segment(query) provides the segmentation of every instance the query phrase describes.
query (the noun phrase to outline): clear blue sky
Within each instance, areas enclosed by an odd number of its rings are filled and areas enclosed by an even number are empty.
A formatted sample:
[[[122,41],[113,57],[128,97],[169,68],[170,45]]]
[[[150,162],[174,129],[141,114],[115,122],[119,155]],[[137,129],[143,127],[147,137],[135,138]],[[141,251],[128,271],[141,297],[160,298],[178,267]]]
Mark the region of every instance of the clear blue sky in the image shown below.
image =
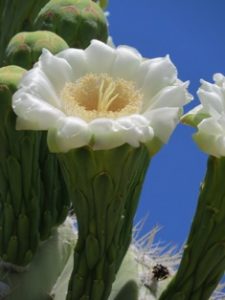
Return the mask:
[[[110,32],[116,45],[125,44],[135,47],[146,57],[157,57],[169,54],[177,67],[180,80],[191,80],[190,92],[195,96],[195,100],[185,110],[197,104],[196,90],[199,86],[199,79],[203,78],[210,81],[213,73],[220,72],[225,74],[225,0],[143,0],[139,1],[123,0],[109,0],[110,4],[108,8],[110,12]],[[204,177],[206,167],[207,155],[202,153],[197,147],[192,140],[194,129],[179,125],[169,142],[153,159],[145,182],[136,219],[136,221],[149,214],[144,230],[147,231],[157,224],[163,226],[156,239],[181,246],[186,239],[197,202],[199,186]]]

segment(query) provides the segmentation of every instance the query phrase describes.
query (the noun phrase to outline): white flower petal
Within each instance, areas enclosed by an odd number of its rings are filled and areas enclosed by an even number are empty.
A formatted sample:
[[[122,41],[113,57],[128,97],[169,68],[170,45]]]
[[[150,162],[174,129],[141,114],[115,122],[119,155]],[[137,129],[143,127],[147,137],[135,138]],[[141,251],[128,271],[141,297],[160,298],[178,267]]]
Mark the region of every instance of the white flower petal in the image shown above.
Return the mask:
[[[93,149],[98,150],[106,149],[110,149],[121,145],[124,144],[124,140],[122,134],[118,130],[117,125],[116,127],[116,122],[110,119],[104,118],[100,118],[94,120],[89,123],[89,128],[92,133]]]
[[[142,88],[143,84],[148,73],[151,66],[152,60],[148,59],[146,59],[142,61],[139,68],[137,72],[136,84],[138,88]],[[161,58],[160,59],[161,61]]]
[[[65,59],[71,67],[72,71],[72,78],[74,82],[76,80],[87,73],[89,69],[88,68],[87,60],[86,55],[84,51],[80,49],[67,49],[57,54],[57,57]]]
[[[58,108],[62,107],[61,106],[60,99],[56,92],[55,88],[49,80],[48,78],[43,71],[38,68],[34,68],[27,72],[26,72],[21,81],[19,87],[26,90],[26,91],[35,96],[41,99],[46,99],[47,102]]]
[[[15,113],[24,121],[23,124],[25,125],[25,121],[28,121],[28,124],[33,124],[31,130],[46,130],[50,127],[54,126],[59,118],[64,117],[64,113],[59,110],[48,103],[43,101],[40,99],[29,93],[19,91],[14,94],[13,99],[13,108]],[[26,128],[21,128],[22,121],[20,124],[20,129],[29,129],[25,126]]]
[[[224,105],[222,97],[217,93],[213,92],[206,91],[202,89],[199,89],[197,93],[203,106],[205,111],[209,113],[211,116],[218,117],[224,109]]]
[[[111,72],[112,65],[115,59],[116,55],[115,49],[97,40],[92,40],[91,44],[90,45],[85,51],[89,68],[89,71],[93,73],[107,73]]]
[[[115,49],[95,39],[86,50],[67,49],[55,56],[45,49],[38,62],[32,71],[28,72],[21,83],[20,88],[13,98],[13,107],[19,118],[17,124],[18,128],[49,130],[48,138],[51,151],[65,152],[71,149],[88,145],[96,149],[110,149],[127,143],[134,147],[138,147],[142,143],[147,143],[152,140],[156,141],[155,137],[166,143],[178,121],[178,117],[182,106],[190,100],[190,96],[186,91],[188,84],[178,80],[176,69],[168,57],[147,60],[142,58],[139,52],[130,47],[122,46]],[[132,81],[144,98],[144,115],[138,114],[139,108],[136,109],[138,113],[124,116],[126,105],[121,103],[121,115],[119,109],[115,113],[107,111],[110,107],[97,101],[119,101],[126,94],[122,87],[114,86],[113,78],[121,78],[120,84],[124,83],[124,89],[129,89],[130,85],[125,81]],[[96,80],[96,87],[91,85],[95,83],[83,80],[82,84],[87,84],[87,88],[82,86],[86,98],[94,97],[94,101],[99,104],[95,109],[95,104],[85,107],[92,111],[86,115],[83,108],[79,109],[83,102],[78,93],[75,105],[68,105],[68,110],[72,107],[72,112],[66,110],[64,106],[65,98],[61,100],[62,90],[67,82],[73,82],[93,72]],[[105,72],[109,79],[99,84],[98,78],[102,77]],[[91,121],[87,122],[80,119],[82,117]],[[93,119],[99,114],[104,117]],[[113,95],[114,91],[120,95]],[[94,92],[89,97],[88,93]],[[66,100],[70,101],[70,96]]]
[[[225,156],[225,140],[224,136],[217,136],[212,134],[204,133],[200,131],[193,135],[193,138],[201,150],[211,155],[216,157],[220,157]]]
[[[148,105],[143,104],[143,105],[148,107],[148,110],[163,107],[182,107],[187,101],[188,96],[187,95],[186,89],[184,85],[179,85],[181,86],[170,86],[166,87],[159,92],[156,96],[151,99],[151,103],[146,104]]]
[[[213,76],[215,83],[211,83],[201,79],[201,86],[197,93],[202,104],[198,106],[190,111],[183,117],[184,121],[186,117],[188,124],[188,118],[195,120],[197,125],[198,131],[193,137],[200,149],[209,154],[218,157],[225,156],[225,84],[225,77],[221,74],[218,73]]]
[[[71,81],[72,81],[72,69],[71,67],[65,59],[52,55],[48,50],[44,49],[43,50],[42,54],[40,57],[38,63],[34,65],[37,66],[45,73],[49,80],[55,88],[59,94],[66,82]]]
[[[133,47],[125,45],[121,45],[117,47],[117,50],[122,48],[123,49],[127,49],[128,51],[133,53],[135,57],[139,58],[141,60],[143,59],[142,56],[138,50]]]
[[[140,142],[145,143],[149,141],[153,138],[154,134],[153,129],[149,126],[149,122],[144,116],[140,115],[131,115],[131,116],[120,118],[117,121],[121,127],[121,128],[124,132],[124,137],[127,143],[128,143],[133,146],[137,147],[138,146]]]
[[[222,86],[224,84],[225,80],[225,78],[223,74],[219,73],[215,73],[213,76],[213,79],[218,86]]]
[[[141,132],[138,131],[136,126],[135,126],[134,122],[132,122],[131,118],[127,117],[125,117],[117,119],[119,130],[122,134],[123,136],[124,142],[129,144],[134,147],[139,147],[140,143],[140,138]]]
[[[83,146],[89,144],[91,136],[88,125],[86,122],[81,119],[72,117],[67,117],[59,120],[54,129],[49,131],[48,138],[48,143],[49,147],[52,152],[66,152],[72,149],[78,148]]]
[[[145,77],[144,82],[142,86],[142,90],[145,99],[150,99],[155,95],[162,89],[169,85],[170,86],[171,85],[176,81],[177,77],[177,71],[175,67],[172,63],[168,55],[165,57],[160,59],[156,59],[150,60],[146,64],[148,64],[148,68],[146,68],[146,65],[142,65],[142,70],[140,70],[140,75],[142,78]],[[147,72],[146,76],[144,76],[146,71],[148,71]]]
[[[214,118],[210,117],[211,118],[204,119],[198,126],[199,131],[203,133],[209,134],[209,135],[211,134],[217,136],[215,135],[220,135],[224,133],[225,132],[221,126]]]
[[[158,108],[153,110],[147,111],[149,112],[144,113],[144,115],[149,121],[151,127],[153,128],[155,136],[160,139],[163,143],[166,143],[176,126],[179,121],[179,117],[181,112],[179,108],[169,107],[165,107],[161,108]]]
[[[134,80],[135,77],[138,70],[140,66],[141,61],[141,57],[136,53],[128,47],[125,47],[121,46],[116,49],[116,57],[114,62],[112,66],[112,69],[111,74],[115,77],[124,78],[122,79],[129,80]]]

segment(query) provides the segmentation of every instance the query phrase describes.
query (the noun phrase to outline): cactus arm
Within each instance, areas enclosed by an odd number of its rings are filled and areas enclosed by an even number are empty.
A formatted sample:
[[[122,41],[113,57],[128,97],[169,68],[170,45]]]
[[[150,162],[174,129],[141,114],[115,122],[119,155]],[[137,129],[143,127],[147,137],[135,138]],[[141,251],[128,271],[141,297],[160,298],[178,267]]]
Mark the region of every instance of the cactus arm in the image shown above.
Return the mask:
[[[225,220],[225,186],[224,182],[225,166],[225,158],[221,158],[209,157],[207,173],[204,182],[201,187],[198,205],[187,243],[185,247],[181,263],[176,275],[160,298],[160,300],[197,300],[208,299],[218,284],[224,273],[225,267],[225,230],[224,226]]]

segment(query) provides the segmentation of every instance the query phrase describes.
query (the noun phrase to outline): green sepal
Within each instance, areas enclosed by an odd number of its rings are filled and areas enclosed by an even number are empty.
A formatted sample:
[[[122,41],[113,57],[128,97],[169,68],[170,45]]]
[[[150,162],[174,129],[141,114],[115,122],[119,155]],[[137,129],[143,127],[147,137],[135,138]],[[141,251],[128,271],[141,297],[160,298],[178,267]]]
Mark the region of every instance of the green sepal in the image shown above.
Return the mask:
[[[9,241],[7,249],[7,253],[6,254],[7,256],[7,260],[13,263],[14,261],[15,263],[17,258],[18,252],[18,238],[16,236],[12,236]]]
[[[15,216],[14,211],[12,205],[8,202],[7,202],[3,204],[3,215],[2,213],[3,221],[3,231],[0,231],[0,234],[4,235],[2,237],[1,235],[4,245],[5,245],[4,249],[7,246],[10,238],[13,234],[15,223]],[[3,251],[2,249],[1,253]]]
[[[76,189],[74,189],[74,195],[75,199],[77,199],[77,200],[73,205],[76,212],[76,216],[80,218],[87,218],[87,220],[89,219],[88,202],[88,201],[82,192]],[[81,233],[84,236],[88,234],[88,230],[89,230],[87,222],[82,222],[84,223],[79,224],[79,230]],[[73,190],[69,190],[72,191],[73,191]]]
[[[32,183],[32,172],[34,172],[33,168],[34,166],[34,157],[33,148],[34,142],[32,138],[32,136],[25,135],[25,136],[21,138],[20,143],[21,149],[22,149],[21,153],[22,171],[22,178],[25,178],[25,180],[23,180],[23,190],[25,199],[29,199],[30,190]]]
[[[149,153],[152,158],[162,147],[164,145],[162,141],[156,137],[153,137],[153,139],[146,143],[146,147],[148,147]]]
[[[10,183],[9,190],[10,188],[11,200],[14,211],[15,211],[15,215],[18,215],[21,209],[22,201],[22,180],[21,167],[17,160],[12,156],[9,156],[6,161],[7,172],[7,176]]]
[[[70,294],[70,290],[69,292],[68,290],[67,299],[72,299],[70,300],[76,299],[80,299],[80,298],[82,295],[82,291],[85,285],[85,281],[84,277],[82,277],[78,274],[77,273],[74,277],[74,288],[71,292]]]
[[[19,245],[19,253],[18,258],[19,256],[19,261],[22,262],[26,252],[29,248],[29,235],[32,235],[32,232],[30,232],[30,226],[28,217],[24,214],[20,214],[18,220],[18,228],[17,226]]]
[[[103,280],[94,280],[93,282],[92,291],[91,298],[97,300],[101,300],[102,298],[102,294],[103,296],[105,286]]]
[[[183,124],[191,126],[196,128],[201,121],[205,119],[210,117],[210,115],[206,113],[198,113],[196,114],[188,114],[184,115],[181,119],[181,121]]]
[[[95,202],[95,208],[96,216],[95,214],[97,230],[100,244],[100,249],[98,249],[102,252],[105,246],[107,235],[105,225],[107,221],[106,219],[107,215],[107,208],[110,204],[112,202],[112,198],[115,196],[114,193],[114,185],[111,177],[107,172],[103,172],[98,175],[95,176],[93,180],[93,190]]]
[[[100,248],[98,240],[93,236],[93,235],[89,234],[86,240],[85,250],[87,261],[88,266],[90,270],[95,266],[99,259],[100,255]]]

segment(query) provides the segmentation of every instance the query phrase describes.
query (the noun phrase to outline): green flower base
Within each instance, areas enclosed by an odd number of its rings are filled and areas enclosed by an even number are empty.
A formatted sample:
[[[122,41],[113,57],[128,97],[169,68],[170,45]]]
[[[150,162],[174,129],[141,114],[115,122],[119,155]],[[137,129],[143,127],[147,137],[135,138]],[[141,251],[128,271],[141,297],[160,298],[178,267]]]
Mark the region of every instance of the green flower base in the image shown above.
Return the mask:
[[[127,144],[114,149],[94,151],[89,147],[84,147],[76,150],[72,150],[67,153],[57,155],[61,165],[68,187],[78,222],[78,242],[75,249],[74,256],[74,266],[72,275],[70,280],[67,300],[86,299],[103,300],[108,298],[117,272],[126,253],[131,241],[133,220],[136,210],[140,193],[144,178],[150,159],[149,151],[144,144],[137,148],[133,148]]]

